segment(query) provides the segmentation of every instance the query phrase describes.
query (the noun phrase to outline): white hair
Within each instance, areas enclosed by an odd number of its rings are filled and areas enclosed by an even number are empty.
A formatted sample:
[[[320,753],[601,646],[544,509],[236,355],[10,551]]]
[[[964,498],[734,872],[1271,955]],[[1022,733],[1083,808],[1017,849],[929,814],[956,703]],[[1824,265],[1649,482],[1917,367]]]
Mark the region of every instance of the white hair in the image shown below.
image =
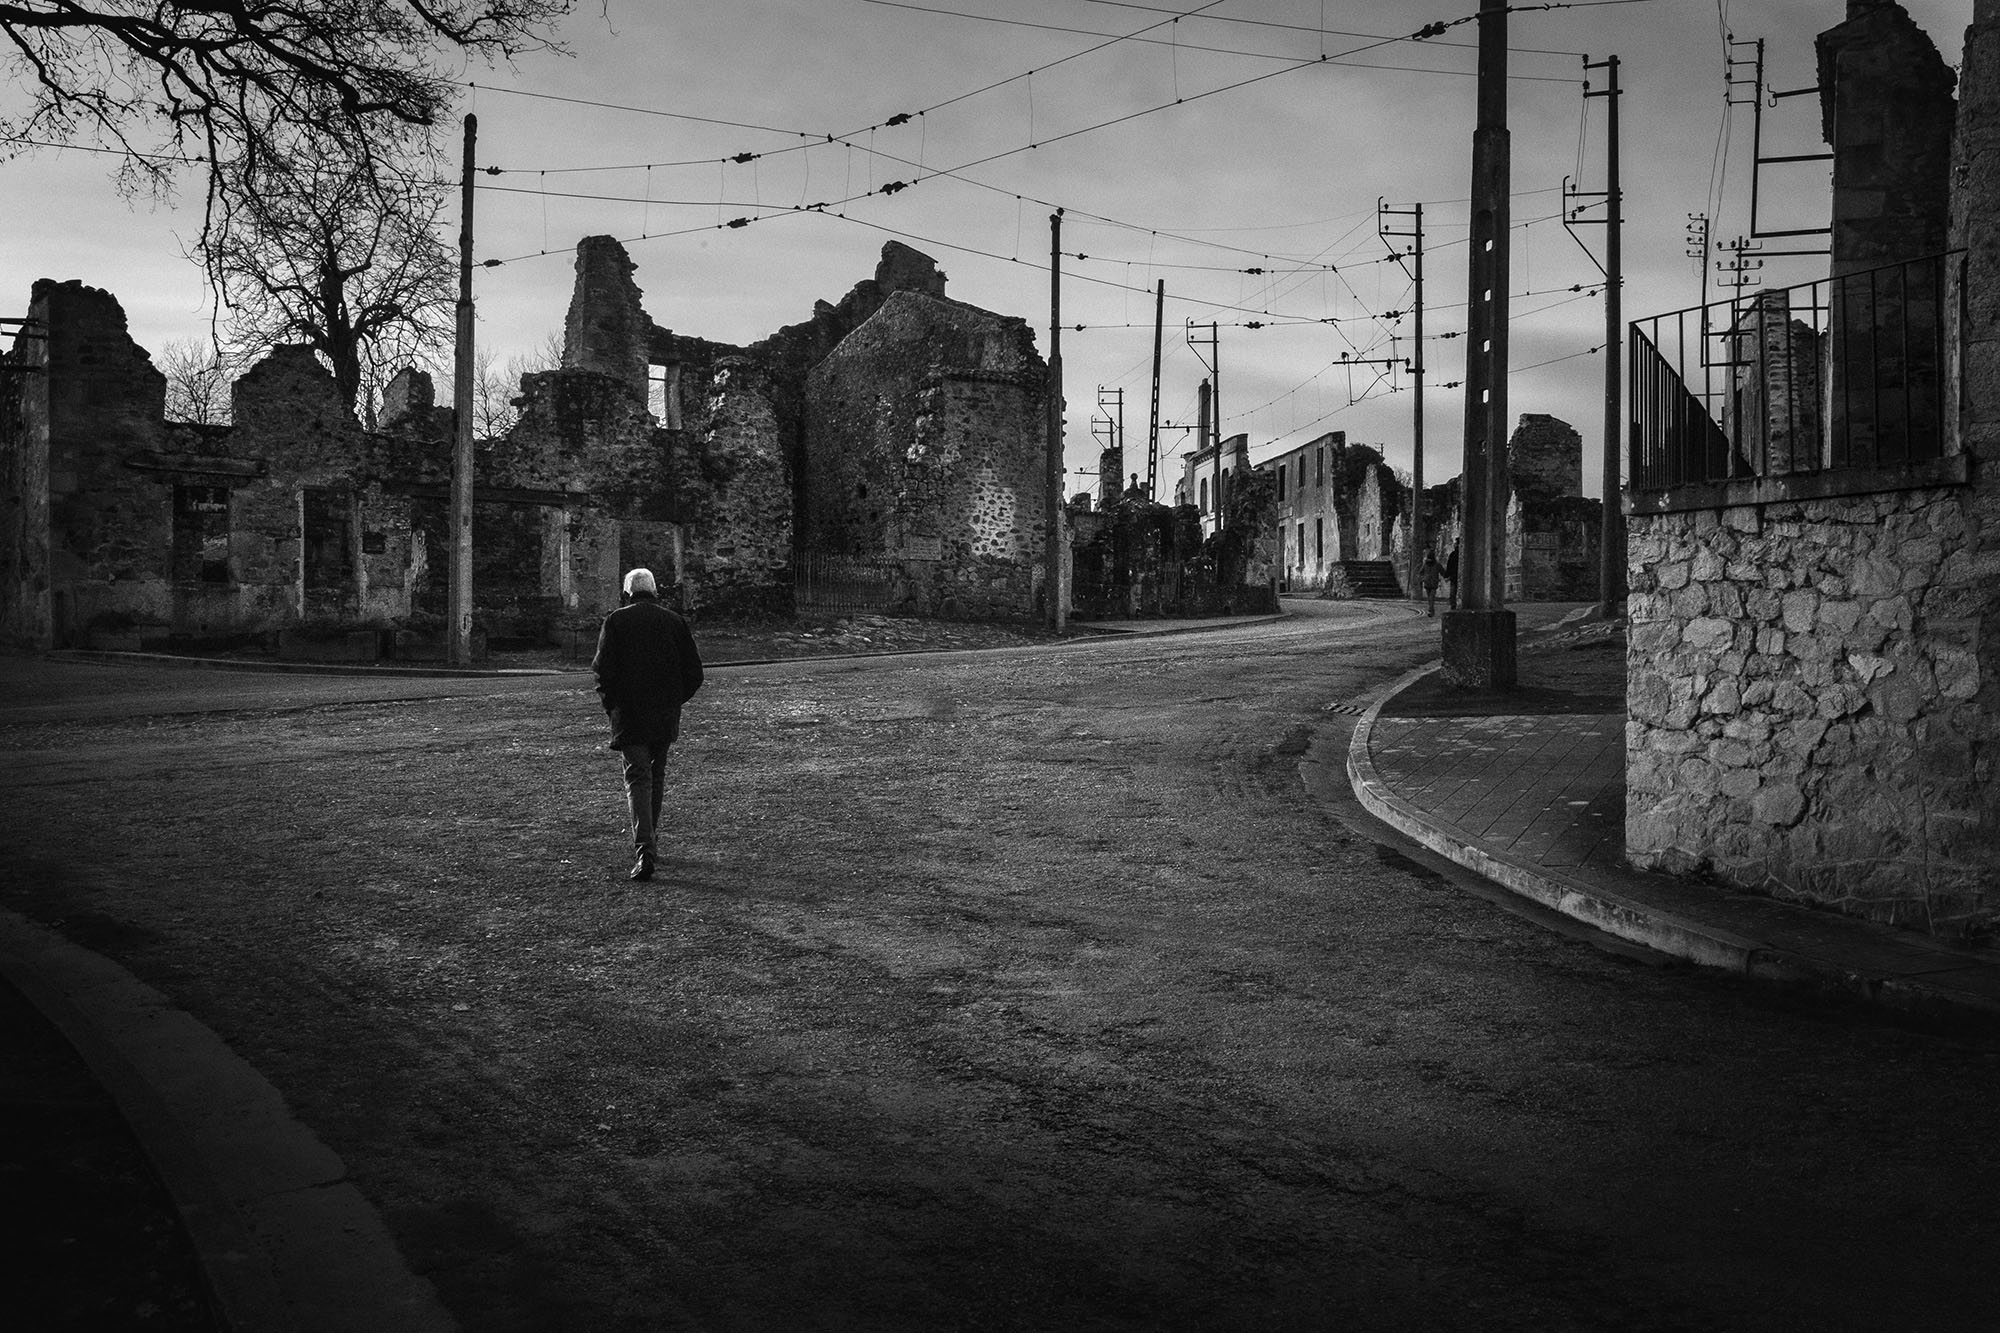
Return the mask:
[[[657,595],[657,584],[653,574],[649,569],[637,568],[627,573],[623,582],[623,589],[626,595],[635,596],[642,593]]]

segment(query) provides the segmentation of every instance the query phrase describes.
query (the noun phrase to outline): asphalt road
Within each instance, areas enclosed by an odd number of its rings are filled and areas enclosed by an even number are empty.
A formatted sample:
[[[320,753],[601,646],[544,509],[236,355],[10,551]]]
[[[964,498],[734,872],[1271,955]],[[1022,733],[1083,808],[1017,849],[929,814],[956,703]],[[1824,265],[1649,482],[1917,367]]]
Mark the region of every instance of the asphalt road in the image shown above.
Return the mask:
[[[616,764],[579,678],[423,681],[238,676],[19,663],[0,722],[0,901],[105,953],[178,1000],[274,1082],[381,1209],[403,1250],[469,1329],[1991,1328],[2000,1325],[2000,1047],[1930,1035],[1593,943],[1306,797],[1296,765],[1310,735],[1352,722],[1329,708],[1436,654],[1435,624],[1391,610],[1300,602],[1301,619],[1216,633],[1011,651],[719,669],[693,707],[671,774],[661,881],[627,885]]]

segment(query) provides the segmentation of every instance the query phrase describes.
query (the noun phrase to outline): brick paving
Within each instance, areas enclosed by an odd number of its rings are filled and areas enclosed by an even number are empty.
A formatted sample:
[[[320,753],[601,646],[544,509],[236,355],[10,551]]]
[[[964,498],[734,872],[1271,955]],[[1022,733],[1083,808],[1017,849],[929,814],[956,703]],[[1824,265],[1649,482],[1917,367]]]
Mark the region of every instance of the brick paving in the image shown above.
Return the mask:
[[[1688,877],[1636,870],[1624,861],[1624,655],[1622,625],[1588,624],[1544,638],[1521,655],[1517,690],[1477,695],[1452,690],[1437,670],[1407,678],[1363,718],[1353,737],[1348,764],[1351,786],[1364,807],[1411,837],[1525,897],[1623,938],[1702,963],[1855,996],[1927,1018],[1990,1029],[2000,1022],[2000,951],[1943,940]]]
[[[1457,834],[1545,866],[1567,868],[1620,864],[1624,822],[1623,717],[1614,713],[1546,716],[1379,718],[1370,750],[1378,773],[1393,791]]]

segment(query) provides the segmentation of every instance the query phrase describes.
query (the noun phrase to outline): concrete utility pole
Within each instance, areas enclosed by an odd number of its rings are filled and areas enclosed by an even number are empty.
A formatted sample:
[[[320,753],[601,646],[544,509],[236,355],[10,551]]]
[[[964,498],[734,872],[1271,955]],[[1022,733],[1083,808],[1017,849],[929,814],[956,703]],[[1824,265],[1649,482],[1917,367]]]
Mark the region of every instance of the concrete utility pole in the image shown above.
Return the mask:
[[[1064,563],[1064,478],[1063,401],[1060,341],[1060,235],[1063,210],[1059,208],[1051,216],[1051,335],[1048,373],[1047,514],[1045,537],[1045,588],[1049,627],[1058,634],[1066,628],[1066,600],[1062,574]]]
[[[1148,442],[1147,494],[1149,500],[1158,501],[1157,478],[1160,421],[1159,416],[1161,380],[1164,294],[1164,279],[1157,282],[1155,332],[1152,367],[1151,408]]]
[[[1602,455],[1603,477],[1603,507],[1601,533],[1599,616],[1610,619],[1625,598],[1625,537],[1621,505],[1623,325],[1622,316],[1622,200],[1620,176],[1619,57],[1613,56],[1602,62],[1584,64],[1586,70],[1602,68],[1608,72],[1605,90],[1585,92],[1585,96],[1607,98],[1606,258],[1605,319],[1605,401]]]
[[[1510,141],[1506,126],[1507,0],[1482,0],[1479,12],[1478,111],[1472,157],[1467,370],[1465,378],[1464,537],[1459,567],[1464,586],[1463,609],[1446,612],[1441,630],[1445,678],[1462,689],[1510,689],[1516,682],[1515,614],[1504,608],[1505,574],[1503,559],[1507,476],[1507,365],[1510,264]]]
[[[459,293],[456,305],[454,423],[455,445],[450,494],[449,530],[452,549],[448,598],[449,658],[453,665],[468,666],[472,659],[472,544],[474,451],[472,382],[474,371],[472,272],[473,202],[476,117],[468,113],[464,119],[459,280]]]
[[[1195,459],[1199,460],[1202,452],[1211,446],[1211,409],[1212,391],[1210,382],[1205,378],[1198,386],[1198,403]],[[1212,496],[1211,513],[1215,513],[1219,504],[1219,466],[1216,478],[1217,496]],[[1216,450],[1219,456],[1219,444]],[[1219,531],[1219,513],[1217,525]]]
[[[1413,428],[1412,494],[1407,556],[1408,570],[1407,595],[1413,600],[1419,596],[1422,559],[1427,543],[1422,510],[1424,486],[1424,353],[1423,206],[1419,202],[1407,208],[1386,207],[1378,198],[1378,214],[1382,217],[1406,216],[1411,219],[1409,231],[1392,230],[1378,222],[1378,234],[1385,238],[1406,237],[1412,239],[1413,279],[1414,350],[1412,369],[1414,391]]]

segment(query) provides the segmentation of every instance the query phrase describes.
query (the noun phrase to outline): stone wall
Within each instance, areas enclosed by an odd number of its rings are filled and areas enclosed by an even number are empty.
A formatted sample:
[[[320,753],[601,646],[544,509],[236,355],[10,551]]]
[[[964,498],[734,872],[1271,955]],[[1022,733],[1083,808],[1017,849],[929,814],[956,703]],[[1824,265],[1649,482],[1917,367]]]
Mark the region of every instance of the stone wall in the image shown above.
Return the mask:
[[[1718,493],[1713,507],[1675,511],[1662,501],[1630,514],[1626,853],[1638,866],[1710,873],[1730,883],[1943,934],[1985,936],[2000,915],[2000,467],[2000,169],[2000,0],[1979,0],[1967,39],[1950,193],[1951,242],[1967,250],[1963,317],[1947,324],[1946,362],[1958,366],[1940,457],[1897,474],[1835,468]],[[1933,103],[1950,76],[1898,6],[1853,4],[1848,24],[1821,39],[1823,91],[1836,150],[1834,219],[1837,268],[1919,259],[1941,248],[1935,204],[1945,181],[1938,150],[1953,121]],[[1892,358],[1859,367],[1895,387],[1908,364]],[[1919,178],[1894,186],[1889,178],[1917,166]]]
[[[1365,561],[1393,560],[1395,555],[1394,526],[1407,500],[1405,489],[1386,463],[1376,463],[1365,470],[1356,503],[1356,548],[1353,559]]]
[[[1507,465],[1509,481],[1516,494],[1529,501],[1582,494],[1582,438],[1570,424],[1549,414],[1525,413],[1520,416],[1508,442]]]
[[[406,374],[396,380],[384,431],[363,431],[343,401],[330,374],[304,346],[277,347],[233,385],[232,424],[209,426],[164,421],[164,380],[131,338],[116,298],[76,283],[41,283],[31,307],[51,335],[35,347],[44,369],[21,386],[0,429],[8,471],[21,479],[0,595],[0,622],[9,641],[28,646],[145,646],[272,636],[291,627],[339,624],[386,628],[441,620],[449,585],[448,521],[452,413],[435,409],[428,377]],[[474,463],[475,599],[482,625],[496,635],[540,637],[563,621],[615,606],[618,574],[600,559],[623,519],[671,519],[671,479],[639,393],[603,374],[577,369],[530,377],[520,420],[506,438],[482,443]]]
[[[1994,576],[1968,549],[1963,495],[1929,490],[1635,518],[1632,530],[1627,748],[1628,849],[1635,865],[1672,871],[1711,870],[1730,882],[1879,919],[1940,929],[1982,928],[2000,905],[2000,846],[1980,784],[1993,782],[1995,727],[1979,652],[1981,576]]]
[[[1955,115],[1954,76],[1932,42],[1901,5],[1884,0],[1848,0],[1846,21],[1819,35],[1816,41],[1823,137],[1834,153],[1835,195],[1832,210],[1832,272],[1837,275],[1943,251],[1951,212],[1948,174]]]
[[[1043,557],[1046,469],[1046,372],[1025,322],[926,294],[905,290],[894,294],[809,373],[806,394],[807,434],[811,444],[803,485],[805,544],[812,550],[852,556],[899,556],[911,561],[912,592],[922,610],[972,616],[1023,616],[1033,613],[1035,569]]]
[[[572,637],[617,603],[621,570],[642,564],[658,573],[683,605],[712,612],[791,610],[793,553],[809,549],[808,498],[846,489],[846,509],[819,508],[821,549],[895,550],[912,558],[916,608],[972,616],[1026,614],[1042,546],[1046,374],[1025,323],[946,300],[936,263],[899,242],[886,245],[873,278],[749,349],[678,336],[651,323],[624,248],[607,236],[580,243],[561,369],[524,377],[514,426],[475,450],[473,588],[479,624],[493,637]],[[448,600],[452,419],[425,376],[404,373],[386,394],[382,431],[363,430],[306,348],[278,348],[236,383],[233,424],[214,428],[164,420],[164,379],[130,337],[116,298],[77,283],[37,283],[29,315],[48,327],[48,341],[16,336],[0,391],[0,638],[23,645],[70,645],[115,632],[119,645],[276,632],[304,624],[436,627]],[[809,435],[809,375],[837,351],[844,354],[823,382],[872,405],[862,416],[829,408],[820,437]],[[647,410],[652,364],[664,366],[663,420]],[[882,485],[868,503],[866,476]]]

